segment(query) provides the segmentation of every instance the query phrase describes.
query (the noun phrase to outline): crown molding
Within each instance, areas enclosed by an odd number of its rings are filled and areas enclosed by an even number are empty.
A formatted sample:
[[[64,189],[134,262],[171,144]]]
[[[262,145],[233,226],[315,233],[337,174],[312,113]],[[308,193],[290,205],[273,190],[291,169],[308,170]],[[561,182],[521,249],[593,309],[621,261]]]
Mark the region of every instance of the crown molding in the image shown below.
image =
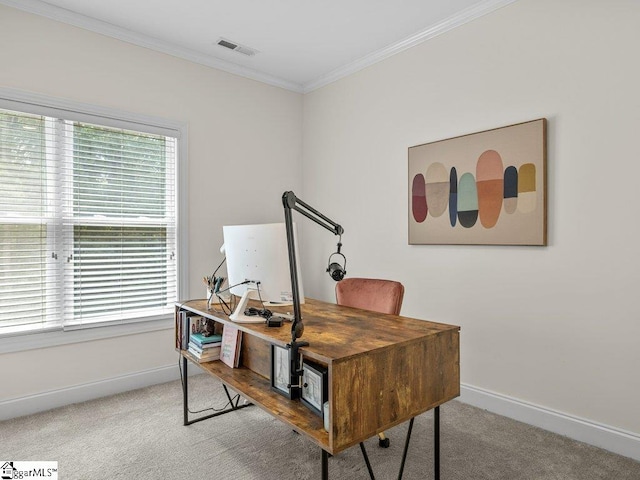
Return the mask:
[[[48,4],[40,0],[0,0],[0,3],[13,8],[61,22],[139,46],[147,48],[163,53],[250,79],[298,93],[303,93],[302,85],[273,76],[186,48],[146,35],[142,34],[99,20],[76,13],[59,7]]]
[[[398,42],[365,56],[360,59],[332,71],[314,80],[303,85],[264,73],[163,41],[153,37],[137,33],[121,27],[54,6],[40,0],[0,0],[0,4],[42,16],[111,37],[116,39],[237,75],[298,93],[307,93],[320,88],[401,52],[512,3],[518,0],[485,0],[417,33]]]
[[[381,61],[446,32],[476,19],[514,2],[518,0],[486,0],[462,11],[446,19],[400,41],[365,56],[360,59],[334,70],[303,86],[303,93],[307,93],[320,88]]]

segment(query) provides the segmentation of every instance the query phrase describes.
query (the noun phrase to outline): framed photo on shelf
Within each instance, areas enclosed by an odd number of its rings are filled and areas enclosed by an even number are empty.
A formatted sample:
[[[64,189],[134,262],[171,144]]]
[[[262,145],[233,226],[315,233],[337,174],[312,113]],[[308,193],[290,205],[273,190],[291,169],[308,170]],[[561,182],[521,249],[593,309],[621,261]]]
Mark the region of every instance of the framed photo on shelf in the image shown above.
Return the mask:
[[[301,397],[301,402],[316,414],[321,417],[323,416],[323,404],[328,400],[328,385],[327,368],[311,362],[303,361],[303,367]]]
[[[290,399],[294,399],[298,397],[299,393],[299,388],[291,388],[290,383],[290,351],[289,349],[273,344],[271,346],[271,389]]]

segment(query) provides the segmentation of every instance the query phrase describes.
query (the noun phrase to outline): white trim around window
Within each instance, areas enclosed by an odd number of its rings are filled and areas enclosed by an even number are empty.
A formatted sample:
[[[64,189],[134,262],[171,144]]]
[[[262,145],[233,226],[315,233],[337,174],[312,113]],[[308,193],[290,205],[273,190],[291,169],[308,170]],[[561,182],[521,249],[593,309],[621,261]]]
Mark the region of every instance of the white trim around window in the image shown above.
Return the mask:
[[[179,299],[188,291],[188,252],[186,231],[188,231],[187,210],[187,188],[188,164],[187,159],[188,131],[185,123],[66,100],[0,87],[0,108],[42,115],[60,116],[77,121],[95,122],[99,118],[100,124],[116,128],[131,128],[131,124],[140,124],[140,131],[177,138],[177,154],[178,160],[176,168],[177,204],[176,208],[177,224],[177,290]],[[80,329],[56,326],[53,329],[3,335],[0,339],[0,353],[7,353],[66,344],[173,328],[173,315],[164,315],[156,318],[132,318],[114,325],[107,325],[99,323],[86,325]]]

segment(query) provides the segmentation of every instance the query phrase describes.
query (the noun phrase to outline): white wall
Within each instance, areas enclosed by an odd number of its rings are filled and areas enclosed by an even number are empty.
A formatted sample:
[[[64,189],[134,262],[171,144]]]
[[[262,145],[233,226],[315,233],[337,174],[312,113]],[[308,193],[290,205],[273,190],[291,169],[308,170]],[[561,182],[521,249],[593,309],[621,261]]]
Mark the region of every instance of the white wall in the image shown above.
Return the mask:
[[[218,250],[222,242],[222,224],[282,221],[281,192],[300,188],[301,182],[302,95],[297,94],[192,63],[0,5],[0,87],[17,89],[67,100],[188,123],[188,178],[189,230],[186,236],[189,252],[190,291],[183,293],[187,298],[202,298],[206,293],[200,279],[212,271],[222,258]],[[3,387],[0,393],[0,406],[17,404],[11,400],[37,397],[54,403],[66,396],[70,400],[83,397],[73,393],[88,385],[97,392],[108,392],[95,382],[123,385],[142,381],[147,372],[152,379],[161,379],[168,368],[177,375],[177,356],[173,348],[172,329],[157,332],[0,355],[0,377]]]
[[[190,298],[203,295],[200,280],[219,260],[222,224],[281,220],[280,193],[289,188],[345,227],[344,245],[348,274],[399,279],[407,287],[403,314],[462,325],[462,380],[465,385],[629,432],[639,432],[640,364],[640,315],[635,296],[640,268],[634,242],[640,230],[634,222],[635,179],[640,173],[635,137],[640,129],[640,68],[636,60],[639,41],[640,5],[635,1],[521,0],[310,94],[302,96],[1,6],[0,10],[0,86],[189,123],[189,244]],[[541,117],[548,118],[549,247],[407,246],[407,147],[414,145]],[[152,333],[0,355],[1,405],[4,399],[63,400],[78,387],[107,393],[110,384],[131,384],[175,366],[170,330]],[[323,272],[337,239],[309,222],[302,222],[305,290],[308,295],[333,300],[333,284]]]
[[[637,241],[640,231],[635,212],[639,186],[638,133],[640,129],[640,66],[637,61],[640,42],[640,4],[636,1],[521,0],[305,96],[304,101],[303,183],[304,199],[344,226],[343,251],[348,258],[347,275],[397,279],[406,285],[403,315],[461,325],[461,370],[462,384],[614,428],[640,433],[640,347],[640,308],[637,300],[640,271]],[[542,117],[548,118],[548,209],[549,247],[446,246],[409,246],[407,240],[408,199],[407,147]],[[306,294],[332,301],[334,285],[321,274],[336,240],[313,226],[305,225]]]

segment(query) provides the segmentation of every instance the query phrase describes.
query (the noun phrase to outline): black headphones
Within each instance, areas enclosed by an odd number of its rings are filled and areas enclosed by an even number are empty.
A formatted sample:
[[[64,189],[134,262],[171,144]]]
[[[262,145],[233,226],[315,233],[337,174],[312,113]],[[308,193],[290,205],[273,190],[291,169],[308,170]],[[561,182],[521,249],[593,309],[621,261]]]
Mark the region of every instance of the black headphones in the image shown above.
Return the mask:
[[[346,258],[340,251],[343,244],[339,241],[337,245],[337,251],[330,255],[328,262],[328,266],[326,270],[329,274],[332,279],[337,282],[342,280],[346,274]],[[343,266],[338,263],[334,262],[332,264],[331,259],[334,255],[342,256],[344,265]]]

